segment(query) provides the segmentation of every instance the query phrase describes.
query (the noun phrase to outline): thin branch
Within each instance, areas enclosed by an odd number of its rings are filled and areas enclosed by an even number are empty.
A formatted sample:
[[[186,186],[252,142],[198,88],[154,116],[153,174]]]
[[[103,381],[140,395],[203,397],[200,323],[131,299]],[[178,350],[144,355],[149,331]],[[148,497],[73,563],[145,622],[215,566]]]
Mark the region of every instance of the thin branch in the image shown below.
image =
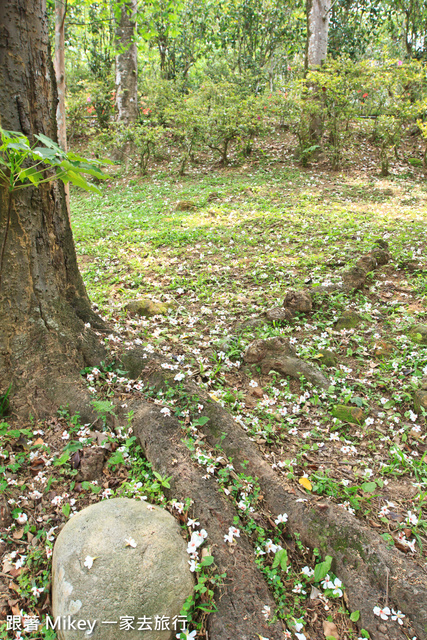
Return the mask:
[[[329,9],[322,18],[324,20],[326,20],[327,17],[329,13],[330,13],[337,2],[339,2],[339,0],[334,0],[334,1],[331,5]]]

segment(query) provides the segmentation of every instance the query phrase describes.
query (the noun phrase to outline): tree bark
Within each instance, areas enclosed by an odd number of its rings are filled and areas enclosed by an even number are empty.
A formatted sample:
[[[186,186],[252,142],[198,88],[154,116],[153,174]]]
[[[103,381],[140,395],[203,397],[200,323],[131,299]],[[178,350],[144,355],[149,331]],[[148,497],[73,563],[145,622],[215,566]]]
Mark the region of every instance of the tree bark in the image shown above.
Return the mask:
[[[10,195],[5,188],[0,188],[0,245],[3,251],[2,274],[0,293],[0,391],[7,389],[12,382],[11,402],[14,409],[21,414],[50,412],[54,407],[66,402],[65,390],[71,394],[78,372],[84,364],[99,362],[104,352],[94,332],[84,325],[89,322],[94,327],[105,330],[105,325],[93,312],[78,268],[71,228],[67,212],[63,184],[55,182],[20,190]],[[0,110],[2,127],[7,130],[22,131],[32,143],[34,134],[42,133],[57,141],[56,113],[57,102],[53,69],[49,51],[47,23],[44,0],[3,0],[0,4]]]
[[[135,33],[137,6],[137,0],[127,0],[121,8],[120,19],[116,29],[116,45],[118,52],[116,59],[116,97],[117,121],[122,122],[127,125],[136,123],[138,115],[137,80],[137,49],[135,39]]]
[[[65,99],[66,90],[65,71],[65,20],[67,8],[67,0],[55,0],[55,50],[54,65],[58,98],[56,113],[58,136],[58,143],[64,151],[67,151],[66,114]],[[69,184],[65,184],[66,203],[69,216],[70,214],[70,201]]]
[[[328,34],[330,18],[331,0],[306,0],[307,16],[307,33],[306,56],[306,69],[318,67],[326,60],[328,41]]]
[[[65,152],[67,149],[66,121],[65,102],[65,93],[66,89],[65,80],[65,30],[66,0],[55,0],[55,53],[54,64],[58,97],[58,103],[56,111],[58,134],[58,143]]]

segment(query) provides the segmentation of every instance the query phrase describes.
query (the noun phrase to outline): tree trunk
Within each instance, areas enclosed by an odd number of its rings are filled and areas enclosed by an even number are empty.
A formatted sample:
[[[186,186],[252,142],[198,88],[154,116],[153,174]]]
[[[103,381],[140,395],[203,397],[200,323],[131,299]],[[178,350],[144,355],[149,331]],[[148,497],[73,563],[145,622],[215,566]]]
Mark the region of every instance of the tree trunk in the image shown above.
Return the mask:
[[[58,97],[58,101],[56,113],[58,136],[58,143],[64,151],[67,151],[66,116],[65,99],[66,88],[65,77],[65,19],[67,8],[67,0],[55,0],[55,51],[54,64]],[[69,184],[65,185],[66,202],[68,213],[70,212],[69,189]]]
[[[307,0],[306,4],[307,10],[307,30],[306,59],[305,61],[307,69],[318,67],[326,60],[327,52],[329,23],[330,19],[331,0]]]
[[[307,16],[307,30],[306,53],[305,64],[306,70],[312,70],[317,68],[323,64],[326,59],[327,53],[329,23],[330,19],[331,0],[306,0]],[[310,140],[311,144],[319,144],[321,140],[323,127],[323,120],[320,113],[316,113],[311,115],[309,128],[310,132]],[[319,95],[317,84],[312,83],[312,95],[310,99],[317,102],[322,98]]]
[[[84,364],[97,362],[103,353],[94,332],[84,325],[88,322],[96,328],[106,327],[92,311],[78,267],[62,183],[46,183],[37,188],[32,187],[9,194],[5,188],[0,188],[0,247],[3,254],[0,295],[0,393],[12,383],[11,400],[16,412],[36,415],[66,402],[68,392],[72,393],[71,379],[76,380],[78,372]],[[52,63],[49,52],[48,31],[44,0],[2,0],[0,7],[0,100],[1,126],[7,130],[22,131],[32,142],[34,134],[42,133],[56,141],[57,135],[55,112],[57,103]]]
[[[65,41],[65,28],[66,2],[63,0],[55,0],[55,53],[54,64],[58,97],[58,103],[56,111],[58,134],[58,142],[62,149],[66,151],[67,147],[66,122],[65,101],[65,53],[64,49]]]
[[[135,39],[135,24],[137,9],[137,0],[127,0],[122,6],[120,15],[120,19],[116,29],[116,45],[118,52],[116,59],[116,95],[117,121],[127,124],[134,124],[138,116],[137,81],[137,49]]]

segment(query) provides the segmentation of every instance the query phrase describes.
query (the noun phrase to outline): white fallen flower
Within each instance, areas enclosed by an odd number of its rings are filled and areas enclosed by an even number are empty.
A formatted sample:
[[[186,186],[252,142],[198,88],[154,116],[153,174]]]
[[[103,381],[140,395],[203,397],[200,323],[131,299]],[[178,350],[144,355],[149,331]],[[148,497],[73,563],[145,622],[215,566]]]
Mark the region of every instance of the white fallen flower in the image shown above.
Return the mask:
[[[84,566],[88,568],[89,570],[93,565],[93,563],[95,559],[95,557],[92,557],[88,555],[88,557],[87,555],[84,562]]]
[[[132,538],[127,538],[129,539],[125,539],[126,545],[124,546],[128,546],[134,548],[138,545],[137,544],[136,541]]]

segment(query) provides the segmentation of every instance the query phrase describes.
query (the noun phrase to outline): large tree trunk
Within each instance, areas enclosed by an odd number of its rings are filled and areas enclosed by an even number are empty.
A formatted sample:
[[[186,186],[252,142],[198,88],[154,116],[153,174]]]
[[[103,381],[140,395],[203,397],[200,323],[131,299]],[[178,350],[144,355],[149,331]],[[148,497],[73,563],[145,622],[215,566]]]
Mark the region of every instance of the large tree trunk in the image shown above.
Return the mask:
[[[319,66],[326,60],[327,52],[329,23],[330,19],[331,0],[306,0],[307,14],[307,33],[306,56],[306,68],[311,68]]]
[[[101,328],[102,322],[92,311],[78,268],[62,183],[48,183],[36,188],[32,187],[9,194],[5,188],[0,188],[0,253],[3,257],[0,271],[0,394],[12,384],[11,396],[14,409],[19,412],[38,414],[37,409],[46,409],[67,402],[66,390],[71,392],[70,381],[85,363],[98,361],[102,351],[94,332],[85,323]],[[57,103],[53,69],[49,52],[47,23],[44,0],[1,0],[0,5],[0,103],[1,125],[4,129],[24,132],[32,142],[34,134],[42,133],[55,140],[57,136],[55,112]]]
[[[117,120],[126,124],[132,124],[136,122],[138,115],[137,82],[137,49],[135,39],[135,23],[137,8],[137,0],[127,0],[121,8],[120,19],[116,31],[116,45],[118,52],[116,59],[116,96]]]

